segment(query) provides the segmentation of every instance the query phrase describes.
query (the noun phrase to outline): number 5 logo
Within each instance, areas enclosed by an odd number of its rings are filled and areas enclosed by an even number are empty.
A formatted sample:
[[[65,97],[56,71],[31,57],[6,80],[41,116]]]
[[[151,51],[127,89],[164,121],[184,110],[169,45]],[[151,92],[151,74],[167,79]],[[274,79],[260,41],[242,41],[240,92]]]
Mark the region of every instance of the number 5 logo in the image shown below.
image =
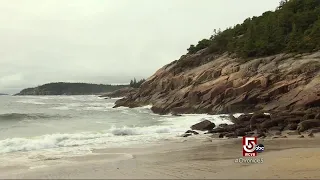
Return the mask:
[[[243,140],[244,142],[243,147],[244,151],[249,152],[253,152],[255,151],[256,141],[257,143],[256,137],[242,137],[244,138]]]

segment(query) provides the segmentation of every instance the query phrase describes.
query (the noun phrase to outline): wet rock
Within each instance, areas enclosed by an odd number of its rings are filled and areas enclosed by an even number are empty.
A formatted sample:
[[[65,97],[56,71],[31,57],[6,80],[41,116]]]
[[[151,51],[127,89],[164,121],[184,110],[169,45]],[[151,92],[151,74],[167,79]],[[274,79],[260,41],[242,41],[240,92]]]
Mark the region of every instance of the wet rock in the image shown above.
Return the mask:
[[[301,132],[305,131],[311,128],[320,127],[320,120],[316,119],[311,119],[303,121],[298,124],[297,130]]]
[[[320,119],[320,113],[318,113],[315,117],[315,119]]]
[[[302,118],[300,117],[301,118],[297,117],[288,117],[290,118],[286,118],[285,121],[286,123],[291,124],[297,124],[301,122]]]
[[[250,120],[250,126],[251,130],[255,129],[257,126],[257,125],[270,120],[270,115],[267,115],[263,113],[256,113],[255,115],[254,113]]]
[[[315,137],[313,133],[312,132],[308,134],[308,137],[312,137],[311,138]]]
[[[260,124],[259,123],[259,128],[264,129],[268,129],[275,126],[278,126],[279,123],[283,123],[283,119],[279,118],[280,119],[267,120],[263,122]]]
[[[303,120],[316,119],[315,116],[316,118],[316,114],[306,114],[303,116]]]
[[[239,124],[240,123],[237,118],[234,117],[234,116],[230,114],[229,116],[229,120],[233,123],[235,124]]]
[[[285,129],[286,130],[296,130],[298,126],[298,124],[296,123],[290,123],[292,124],[288,124]]]
[[[223,133],[215,133],[210,136],[212,138],[223,138],[225,134]]]
[[[182,115],[174,112],[173,111],[172,116],[182,116]]]
[[[181,137],[188,137],[193,135],[190,133],[184,133],[186,134],[182,134]]]
[[[238,136],[246,136],[247,132],[251,131],[250,130],[250,127],[246,127],[242,128],[236,129],[235,134]]]
[[[302,135],[298,136],[298,138],[305,138],[303,137],[305,136]]]
[[[298,131],[290,131],[286,133],[289,135],[300,135],[302,134]]]
[[[315,133],[320,133],[320,127],[316,127],[318,128],[313,128],[309,129],[310,132]]]
[[[228,133],[224,135],[226,136],[224,137],[231,138],[238,138],[238,136],[234,133]]]
[[[251,121],[249,120],[252,118],[253,114],[243,114],[241,115],[237,118],[239,122]]]
[[[198,135],[199,133],[195,131],[191,130],[189,130],[184,133],[186,134],[191,134]]]
[[[229,125],[225,123],[222,124],[219,124],[218,128],[219,127],[224,128]]]
[[[204,120],[200,122],[191,126],[191,129],[194,130],[206,131],[206,130],[210,131],[211,130],[215,127],[215,124],[208,120]]]
[[[301,117],[305,116],[306,112],[302,111],[295,111],[288,113],[293,117],[297,117],[297,116]]]
[[[268,131],[268,135],[274,136],[278,136],[281,135],[281,131],[275,130],[271,131]]]

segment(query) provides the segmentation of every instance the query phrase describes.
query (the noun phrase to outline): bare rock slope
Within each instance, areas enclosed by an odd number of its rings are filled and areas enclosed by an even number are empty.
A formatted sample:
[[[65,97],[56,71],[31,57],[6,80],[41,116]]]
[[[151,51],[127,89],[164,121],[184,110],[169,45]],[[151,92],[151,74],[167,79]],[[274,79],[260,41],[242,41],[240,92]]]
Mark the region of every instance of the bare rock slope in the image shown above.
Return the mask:
[[[123,106],[134,107],[151,104],[153,112],[158,114],[177,113],[210,113],[210,114],[262,111],[302,110],[307,109],[319,108],[320,104],[320,52],[296,55],[292,54],[281,54],[248,60],[240,59],[227,54],[218,56],[210,53],[205,49],[195,54],[182,56],[179,60],[173,62],[163,67],[150,77],[143,83],[138,91],[130,96],[117,101],[115,107]]]

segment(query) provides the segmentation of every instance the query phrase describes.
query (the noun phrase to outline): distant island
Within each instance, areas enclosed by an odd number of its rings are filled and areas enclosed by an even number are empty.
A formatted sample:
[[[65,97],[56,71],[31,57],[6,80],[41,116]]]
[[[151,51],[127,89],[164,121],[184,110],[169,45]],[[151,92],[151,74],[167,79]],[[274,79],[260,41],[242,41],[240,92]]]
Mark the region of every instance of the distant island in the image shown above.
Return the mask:
[[[120,85],[100,84],[79,83],[55,82],[56,83],[50,83],[31,88],[27,88],[14,95],[85,95],[98,94],[115,91],[120,89],[122,88],[129,87],[129,83],[128,85]]]
[[[8,95],[9,94],[1,93],[0,92],[0,96],[4,95]]]

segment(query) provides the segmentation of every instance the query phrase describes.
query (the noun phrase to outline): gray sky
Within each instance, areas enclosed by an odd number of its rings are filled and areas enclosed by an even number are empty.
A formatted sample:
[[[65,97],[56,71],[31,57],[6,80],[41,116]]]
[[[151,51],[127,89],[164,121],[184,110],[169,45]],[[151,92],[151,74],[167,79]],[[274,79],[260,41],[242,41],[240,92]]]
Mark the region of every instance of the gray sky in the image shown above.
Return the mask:
[[[279,0],[0,0],[0,92],[13,93],[17,92],[24,88],[35,86],[45,83],[58,81],[104,83],[125,83],[134,77],[140,78],[149,76],[162,66],[178,58],[185,53],[190,44],[194,44],[204,38],[208,38],[212,33],[214,29],[223,29],[241,22],[248,17],[261,15],[265,11],[275,9],[278,4]]]

